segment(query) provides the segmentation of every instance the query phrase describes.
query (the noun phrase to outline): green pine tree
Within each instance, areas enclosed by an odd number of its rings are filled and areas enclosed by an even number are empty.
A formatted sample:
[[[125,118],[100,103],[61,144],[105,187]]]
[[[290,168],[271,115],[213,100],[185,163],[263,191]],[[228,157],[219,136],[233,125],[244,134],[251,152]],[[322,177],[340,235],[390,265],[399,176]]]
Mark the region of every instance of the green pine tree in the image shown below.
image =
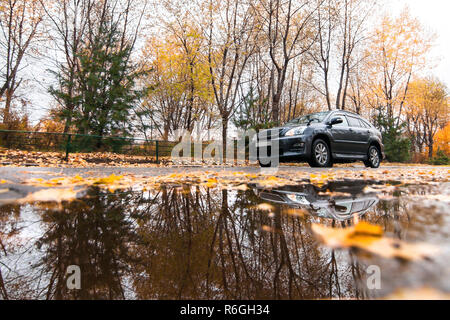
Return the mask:
[[[130,57],[132,46],[123,42],[117,25],[104,22],[100,24],[96,33],[84,47],[78,56],[80,69],[76,74],[67,74],[62,68],[58,76],[60,86],[56,89],[51,87],[50,92],[64,105],[59,117],[69,122],[71,127],[75,128],[75,133],[97,135],[95,143],[91,141],[87,142],[93,147],[99,148],[105,143],[112,143],[101,138],[112,135],[124,137],[129,135],[131,131],[131,110],[142,96],[144,92],[136,89],[136,81],[141,75],[136,66],[131,62]],[[72,89],[72,95],[67,93]]]
[[[387,117],[380,113],[377,119],[378,126],[382,133],[383,141],[385,148],[385,152],[388,162],[406,162],[410,160],[410,155],[411,143],[409,139],[404,136],[403,131],[405,124],[401,122],[398,126],[396,119]]]

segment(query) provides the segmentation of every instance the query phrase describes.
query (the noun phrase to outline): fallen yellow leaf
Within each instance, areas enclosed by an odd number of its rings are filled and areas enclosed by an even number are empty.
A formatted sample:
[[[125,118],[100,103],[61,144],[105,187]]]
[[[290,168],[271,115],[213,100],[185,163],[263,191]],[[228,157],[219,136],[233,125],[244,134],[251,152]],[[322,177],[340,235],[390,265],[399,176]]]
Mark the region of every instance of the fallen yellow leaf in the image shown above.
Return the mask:
[[[289,209],[284,211],[285,214],[296,217],[303,217],[307,215],[308,213],[307,211],[300,209]]]
[[[264,225],[263,227],[262,225],[262,230],[266,232],[273,232],[276,230],[271,227],[266,225]]]
[[[76,199],[79,191],[76,191],[71,188],[62,189],[58,189],[54,188],[55,189],[46,189],[35,192],[20,200],[20,202],[24,203],[31,202],[57,202],[59,203],[63,201],[71,201]]]
[[[353,234],[349,235],[352,237],[359,236],[370,236],[379,237],[383,236],[383,231],[381,226],[375,225],[362,221],[362,222],[358,223],[354,228]]]
[[[245,184],[241,184],[243,185],[236,186],[231,188],[235,190],[246,191],[248,190],[248,186]]]
[[[392,294],[383,299],[387,300],[450,300],[450,294],[441,292],[434,289],[425,287],[426,288],[410,289],[400,289],[396,291]]]
[[[116,176],[115,174],[111,174],[109,177],[97,179],[93,184],[96,185],[105,185],[112,184],[122,179],[123,179],[124,176]]]
[[[257,209],[262,211],[266,211],[270,212],[275,210],[274,206],[271,205],[267,203],[263,203],[261,204],[260,204],[256,207]]]
[[[387,258],[398,258],[406,260],[416,260],[423,259],[438,253],[439,251],[436,247],[425,244],[410,244],[399,240],[382,237],[383,233],[382,228],[365,222],[361,222],[354,227],[342,229],[335,228],[331,228],[318,224],[312,224],[312,230],[321,240],[324,244],[332,248],[338,249],[345,248],[357,248]]]

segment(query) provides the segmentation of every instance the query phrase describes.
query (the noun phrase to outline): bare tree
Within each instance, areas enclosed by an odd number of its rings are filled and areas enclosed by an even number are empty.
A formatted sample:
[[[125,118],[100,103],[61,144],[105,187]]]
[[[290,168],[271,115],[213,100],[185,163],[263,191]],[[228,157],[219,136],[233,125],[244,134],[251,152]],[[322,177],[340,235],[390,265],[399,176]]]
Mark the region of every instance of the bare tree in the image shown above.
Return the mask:
[[[318,38],[310,54],[320,72],[321,76],[320,80],[321,84],[313,86],[319,93],[324,96],[328,109],[345,109],[347,102],[349,89],[358,85],[355,81],[358,78],[352,78],[353,71],[358,68],[358,65],[361,61],[359,52],[363,49],[364,40],[366,40],[368,34],[366,29],[367,21],[377,2],[364,0],[327,0],[321,3],[317,16]],[[335,94],[333,95],[330,84],[330,79],[337,78],[337,89]],[[333,74],[336,69],[337,74]],[[332,102],[334,96],[335,102]]]
[[[241,80],[249,59],[255,51],[257,28],[255,23],[253,6],[246,2],[239,0],[225,0],[214,3],[210,0],[207,25],[207,62],[209,67],[211,84],[215,101],[221,117],[222,123],[222,139],[224,143],[223,151],[225,156],[228,127],[229,120],[235,110],[237,102]]]
[[[376,3],[376,1],[358,0],[343,0],[342,7],[339,11],[339,38],[338,47],[340,50],[341,55],[339,66],[340,67],[339,74],[338,90],[336,96],[336,109],[345,109],[346,105],[347,95],[350,77],[353,68],[359,61],[355,60],[355,56],[359,47],[367,37],[367,33],[365,31],[366,22]]]
[[[280,120],[280,102],[285,84],[289,65],[292,60],[306,53],[314,43],[317,35],[313,29],[314,15],[317,11],[318,5],[314,2],[310,0],[294,1],[269,0],[267,1],[261,1],[259,6],[262,23],[264,22],[269,52],[272,64],[271,76],[272,82],[272,95],[271,99],[273,116],[273,121],[278,124]]]
[[[22,81],[20,74],[26,56],[31,54],[33,50],[33,45],[40,35],[40,29],[43,18],[42,8],[38,2],[22,0],[9,0],[1,2],[0,11],[0,54],[1,58],[0,67],[0,101],[4,99],[5,104],[3,112],[3,123],[9,125],[11,113],[11,108],[14,96]]]
[[[330,74],[331,52],[333,45],[333,38],[337,23],[337,8],[334,0],[326,0],[319,8],[317,15],[317,19],[318,37],[314,47],[310,52],[310,55],[315,62],[322,74],[323,80],[323,90],[316,88],[325,98],[329,111],[332,107],[330,89],[329,80],[330,82]]]

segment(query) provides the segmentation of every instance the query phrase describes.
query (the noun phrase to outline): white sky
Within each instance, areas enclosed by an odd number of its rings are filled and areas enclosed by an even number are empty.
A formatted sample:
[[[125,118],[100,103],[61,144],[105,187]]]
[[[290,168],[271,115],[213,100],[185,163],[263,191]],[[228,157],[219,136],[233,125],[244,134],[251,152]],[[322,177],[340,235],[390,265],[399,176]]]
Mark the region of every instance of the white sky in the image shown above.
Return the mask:
[[[436,68],[431,72],[436,76],[450,88],[450,15],[450,0],[391,0],[389,7],[385,9],[395,15],[396,15],[402,11],[405,6],[408,6],[413,17],[417,17],[421,22],[424,27],[437,35],[437,39],[435,41],[435,46],[433,49],[432,55],[439,59],[436,66]]]
[[[431,73],[445,83],[450,90],[450,0],[386,0],[384,3],[384,10],[380,14],[387,13],[397,17],[405,7],[408,6],[412,17],[417,17],[425,28],[437,35],[435,42],[435,46],[433,49],[432,56],[437,58],[437,62]],[[32,77],[41,81],[41,85],[37,84],[34,88],[28,87],[25,94],[31,95],[31,105],[28,110],[31,111],[31,119],[34,123],[46,113],[50,106],[54,103],[52,99],[49,95],[45,86],[51,83],[49,76],[43,71],[50,66],[43,66],[41,61],[33,61],[35,66],[31,72]]]

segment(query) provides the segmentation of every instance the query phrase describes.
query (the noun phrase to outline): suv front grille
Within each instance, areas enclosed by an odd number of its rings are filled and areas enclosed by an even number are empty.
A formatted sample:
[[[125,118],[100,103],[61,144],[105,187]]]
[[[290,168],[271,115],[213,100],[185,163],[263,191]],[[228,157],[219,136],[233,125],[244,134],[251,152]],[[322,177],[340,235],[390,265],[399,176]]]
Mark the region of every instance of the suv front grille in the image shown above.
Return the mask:
[[[277,130],[278,132],[278,137],[282,137],[283,135],[284,129],[268,129],[270,130],[265,130],[260,132],[258,135],[258,139],[263,139],[267,138],[267,140],[271,140],[276,137]]]

